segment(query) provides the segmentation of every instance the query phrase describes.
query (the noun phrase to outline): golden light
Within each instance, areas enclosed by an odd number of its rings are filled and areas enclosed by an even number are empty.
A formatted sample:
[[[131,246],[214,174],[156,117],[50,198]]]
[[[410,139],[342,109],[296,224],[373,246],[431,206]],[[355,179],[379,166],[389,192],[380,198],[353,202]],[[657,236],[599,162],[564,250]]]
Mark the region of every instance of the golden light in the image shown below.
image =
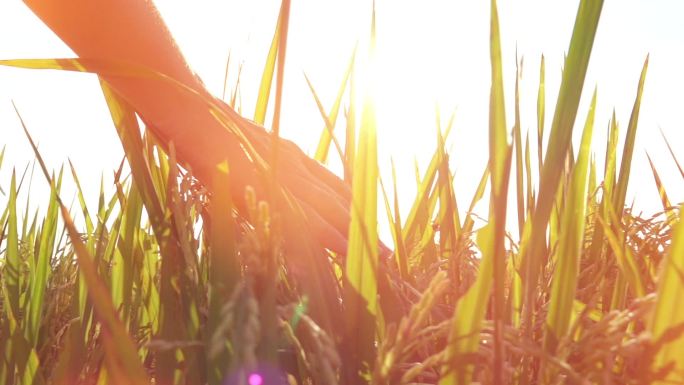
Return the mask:
[[[376,5],[378,42],[375,101],[383,178],[389,179],[389,158],[394,157],[403,189],[412,192],[414,157],[423,168],[436,142],[435,108],[441,106],[443,125],[454,109],[456,113],[453,139],[448,142],[459,194],[468,200],[485,162],[489,83],[488,30],[488,4],[445,1],[410,2],[378,0]],[[677,63],[684,63],[679,47],[684,40],[670,3],[646,7],[632,2],[607,3],[599,31],[587,85],[599,84],[598,123],[606,123],[615,105],[619,120],[626,123],[633,100],[630,91],[637,79],[640,63],[647,52],[652,52],[651,75],[646,90],[641,124],[651,129],[661,127],[676,144],[683,79]],[[354,46],[358,43],[362,54],[370,32],[372,2],[361,0],[338,2],[301,0],[293,2],[285,82],[282,133],[312,154],[324,125],[302,74],[307,73],[326,108],[331,105]],[[240,72],[239,100],[244,116],[252,116],[260,76],[280,4],[278,0],[251,2],[206,1],[201,3],[160,0],[155,2],[192,68],[216,96],[222,93],[227,58],[230,53],[228,88],[235,86]],[[107,148],[112,152],[94,157],[103,163],[92,162],[93,154],[68,154],[90,174],[86,177],[98,179],[101,171],[116,167],[121,150],[107,144],[114,138],[113,131],[101,126],[109,120],[102,101],[91,96],[98,92],[95,78],[71,74],[39,74],[2,69],[0,75],[2,101],[13,99],[23,108],[39,139],[59,144],[65,138],[87,135],[94,148]],[[508,122],[512,122],[513,83],[516,49],[525,62],[522,84],[523,130],[535,130],[534,117],[539,56],[544,53],[547,59],[547,102],[550,107],[555,101],[563,55],[567,48],[577,1],[552,4],[538,0],[513,1],[500,0]],[[72,56],[71,52],[18,1],[0,5],[0,33],[14,38],[3,41],[3,58]],[[666,178],[674,173],[657,135],[644,135],[641,141],[661,167]],[[12,130],[3,136],[9,147],[26,148],[20,130]],[[67,154],[57,150],[69,146],[68,142],[44,150],[56,165],[66,160]],[[30,151],[8,152],[7,163],[29,162]],[[635,165],[646,179],[650,173],[642,151],[637,150]],[[3,103],[0,116],[5,127],[14,127],[11,110]],[[656,191],[643,201],[657,201]],[[602,142],[603,132],[597,132],[596,143]],[[682,189],[677,183],[665,181],[675,189]],[[363,64],[359,63],[359,87]],[[589,100],[583,100],[584,111]]]

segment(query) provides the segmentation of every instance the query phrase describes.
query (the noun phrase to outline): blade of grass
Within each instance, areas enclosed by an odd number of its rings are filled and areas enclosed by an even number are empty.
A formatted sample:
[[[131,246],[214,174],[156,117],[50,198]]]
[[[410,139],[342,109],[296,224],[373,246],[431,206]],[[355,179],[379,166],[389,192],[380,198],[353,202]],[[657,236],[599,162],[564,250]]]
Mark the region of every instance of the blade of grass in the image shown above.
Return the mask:
[[[334,135],[333,135],[342,99],[354,67],[356,52],[356,46],[353,51],[346,71],[344,75],[335,100],[328,114],[324,115],[324,110],[319,110],[324,117],[326,126],[321,134],[314,157],[315,160],[325,164],[327,161],[329,147],[332,139],[334,139]],[[320,103],[312,85],[308,78],[306,78],[307,83],[318,104],[320,109]],[[341,155],[343,163],[345,158]]]
[[[70,159],[68,161],[71,172],[72,177],[74,181],[77,191],[77,195],[82,212],[85,223],[86,229],[87,234],[93,234],[94,230],[94,226],[88,210],[82,188],[74,166]],[[90,241],[91,237],[88,238]]]
[[[349,106],[346,116],[345,139],[344,164],[344,181],[348,184],[352,184],[356,145],[356,89],[355,74],[353,70],[351,71],[349,83]]]
[[[545,118],[545,59],[542,53],[540,64],[539,82],[537,100],[537,147],[538,161],[539,177],[541,181],[543,166],[543,141]]]
[[[373,95],[369,90],[364,97],[361,119],[359,143],[354,163],[354,173],[352,187],[352,208],[349,232],[349,243],[345,269],[346,280],[344,290],[348,351],[353,353],[353,361],[348,363],[354,383],[360,380],[359,375],[375,362],[375,336],[379,331],[377,319],[379,315],[377,299],[378,249],[377,216],[377,191],[378,175],[376,125],[375,108],[373,104]],[[373,9],[369,55],[372,63],[375,53],[375,9]]]
[[[645,80],[648,67],[649,57],[647,56],[644,62],[638,85],[637,93],[629,121],[622,157],[616,191],[613,202],[616,212],[621,213],[624,205],[629,179],[633,153],[635,144],[636,134],[642,97]]]
[[[275,101],[272,125],[272,142],[271,155],[272,159],[271,168],[273,176],[272,184],[276,184],[277,167],[278,163],[279,141],[280,120],[282,99],[282,94],[284,79],[284,69],[287,49],[287,40],[289,24],[290,10],[290,0],[283,0],[281,4],[281,9],[279,19],[279,28],[281,29],[278,35],[279,40],[278,45],[277,76],[276,80]]]
[[[467,357],[477,352],[480,344],[480,332],[488,303],[490,291],[493,285],[494,331],[493,383],[503,383],[504,350],[503,345],[505,252],[504,246],[507,196],[512,148],[507,141],[502,66],[498,12],[496,2],[492,0],[491,5],[490,43],[491,71],[489,146],[492,191],[490,197],[489,224],[478,232],[477,240],[482,254],[480,269],[475,282],[457,304],[453,319],[446,350],[446,365],[442,370],[442,376],[438,385],[470,384],[475,365],[467,363]]]
[[[489,297],[493,271],[493,261],[494,229],[491,222],[477,232],[477,245],[482,253],[482,257],[477,278],[475,282],[457,304],[449,337],[449,344],[446,351],[446,361],[448,366],[443,369],[439,385],[464,384],[470,383],[470,378],[474,369],[472,364],[466,363],[473,360],[468,358],[468,354],[474,352],[479,348],[481,324],[484,317]]]
[[[146,373],[138,359],[136,349],[119,318],[112,302],[111,295],[99,276],[92,257],[81,240],[80,235],[76,229],[68,210],[61,200],[60,196],[55,194],[55,202],[60,205],[62,217],[77,258],[79,265],[87,286],[87,292],[102,328],[102,335],[106,352],[105,356],[107,361],[109,371],[118,379],[118,383],[125,384],[142,385],[150,383]],[[26,126],[19,115],[22,125],[43,172],[49,183],[54,184],[54,180],[50,178],[43,159],[29,134]]]
[[[673,150],[668,140],[665,135],[661,129],[661,136],[662,136],[671,155],[679,171],[682,178],[683,180],[684,178],[684,168],[683,168],[675,155]]]
[[[319,111],[325,123],[324,131],[321,135],[318,148],[314,156],[314,159],[324,164],[327,162],[328,151],[331,142],[333,143],[342,162],[344,162],[344,154],[341,146],[333,133],[335,122],[326,113],[322,104],[309,78],[304,74],[305,79],[313,96]],[[324,145],[326,147],[320,147]]]
[[[172,86],[175,91],[180,91],[183,95],[195,97],[204,104],[212,117],[218,124],[229,132],[235,135],[241,147],[261,173],[269,169],[262,156],[255,149],[252,142],[254,131],[249,129],[248,123],[233,110],[223,108],[214,98],[191,87],[169,76],[142,66],[138,66],[128,63],[124,63],[82,58],[52,59],[28,59],[0,60],[0,65],[12,67],[30,69],[53,70],[93,73],[108,77],[118,77],[138,79],[153,79]]]
[[[616,176],[617,162],[617,148],[620,129],[616,117],[615,110],[613,110],[613,114],[611,119],[608,138],[606,146],[606,155],[604,175],[604,201],[611,202],[613,197],[615,194]]]
[[[412,282],[412,278],[409,273],[408,260],[404,243],[401,233],[401,223],[400,214],[398,210],[398,199],[396,185],[396,175],[393,161],[392,161],[394,197],[394,214],[392,212],[385,188],[381,178],[379,179],[385,205],[385,210],[387,215],[391,233],[395,247],[394,257],[399,268],[399,274],[402,279],[408,282]]]
[[[574,305],[575,295],[579,270],[579,264],[584,236],[587,187],[587,177],[596,105],[596,89],[593,95],[589,112],[585,123],[577,162],[573,166],[569,195],[563,206],[561,233],[557,262],[553,277],[549,310],[546,321],[546,330],[544,340],[544,346],[548,353],[553,355],[559,342],[568,332]]]
[[[484,195],[486,188],[490,175],[490,169],[488,164],[483,171],[483,173],[479,182],[468,209],[468,214],[465,219],[463,225],[463,231],[462,233],[466,236],[470,236],[471,232],[473,231],[474,221],[472,218],[476,204],[481,200]]]
[[[227,89],[229,71],[231,59],[231,54],[233,53],[229,50],[228,54],[225,67],[224,73],[223,86],[221,96],[221,100],[225,101]]]
[[[489,123],[489,148],[491,172],[491,184],[490,221],[493,225],[492,239],[493,287],[494,348],[493,379],[494,383],[503,383],[504,367],[504,352],[503,330],[505,319],[504,308],[505,300],[504,296],[505,264],[505,239],[506,213],[511,155],[512,147],[508,144],[504,95],[501,45],[498,12],[496,0],[491,0],[491,20],[490,45],[491,67],[491,85]]]
[[[616,213],[610,206],[607,220],[599,216],[597,218],[603,229],[609,245],[616,258],[619,269],[622,276],[633,290],[633,294],[638,297],[642,297],[646,295],[646,290],[634,254],[627,243],[625,237],[625,232],[620,230],[615,230],[616,226],[620,223]],[[613,223],[612,227],[609,223]]]
[[[533,185],[534,185],[532,173],[530,149],[529,131],[526,136],[525,147],[525,163],[526,185],[526,206],[527,210],[525,218],[529,217],[532,213],[533,208],[535,204]],[[520,234],[522,235],[522,231]]]
[[[161,337],[166,340],[176,340],[186,338],[192,318],[188,287],[184,276],[185,266],[182,254],[169,210],[164,208],[158,198],[157,191],[166,191],[165,187],[156,185],[153,181],[148,165],[143,156],[145,152],[136,118],[129,105],[102,81],[103,92],[132,171],[134,181],[140,190],[147,213],[159,245],[161,255],[163,256],[161,264],[161,286],[160,295],[162,307],[160,314]],[[172,381],[178,359],[174,350],[158,352],[158,370],[156,371],[157,381],[164,383]]]
[[[233,206],[230,197],[229,172],[227,163],[215,171],[214,193],[210,201],[210,222],[209,257],[209,313],[207,323],[206,344],[223,322],[221,309],[229,300],[240,278],[240,266],[236,252],[235,239],[235,225],[232,215]],[[225,376],[226,368],[230,367],[230,352],[221,348],[216,356],[208,358],[207,376],[211,385],[221,384]]]
[[[460,221],[455,194],[453,187],[453,180],[449,165],[449,157],[446,150],[444,138],[441,132],[439,110],[437,116],[437,134],[438,151],[440,154],[440,165],[438,170],[438,174],[436,188],[439,199],[439,211],[437,215],[437,222],[440,234],[439,241],[441,256],[444,259],[448,259],[455,254],[458,237],[460,236]]]
[[[523,324],[526,329],[525,335],[529,336],[532,331],[532,316],[534,312],[534,298],[543,261],[543,251],[545,247],[546,229],[563,168],[572,137],[572,132],[582,91],[597,28],[603,4],[602,0],[594,1],[582,0],[579,6],[568,53],[564,68],[556,109],[554,114],[548,146],[542,170],[537,204],[532,219],[532,234],[527,248],[522,251],[524,279],[524,302],[528,309],[523,314]]]
[[[55,241],[57,232],[58,220],[59,215],[57,197],[61,188],[62,178],[61,171],[56,182],[51,184],[51,189],[47,212],[40,231],[40,241],[36,260],[30,259],[30,278],[29,276],[31,294],[28,309],[28,322],[26,338],[34,349],[38,343],[38,336],[41,324],[43,320],[43,310],[47,285],[51,270],[51,258],[54,253]]]
[[[261,125],[265,123],[266,115],[276,63],[278,54],[281,30],[281,19],[283,9],[281,8],[276,26],[262,75],[254,115],[254,121]]]
[[[517,52],[516,54],[516,70],[515,93],[515,120],[513,132],[515,151],[516,185],[517,208],[518,230],[519,235],[521,238],[524,225],[526,212],[525,209],[526,198],[524,194],[523,157],[522,138],[520,116],[520,90],[519,85],[522,75],[523,60],[521,58],[518,63]]]
[[[658,192],[663,208],[667,215],[669,219],[674,219],[674,214],[671,209],[672,207],[665,188],[652,160],[648,153],[645,153],[650,166]]]
[[[403,227],[404,229],[403,236],[408,247],[416,242],[422,234],[424,228],[429,221],[429,217],[423,215],[430,199],[432,187],[434,183],[440,164],[440,154],[437,149],[434,153],[422,180],[419,184],[418,193],[409,212],[407,219]],[[449,124],[446,129],[443,135],[444,140],[446,140],[451,130],[452,124]]]
[[[133,310],[131,305],[133,293],[135,266],[141,262],[137,259],[141,256],[136,253],[138,246],[143,207],[143,202],[136,184],[132,183],[129,189],[125,203],[122,203],[122,212],[120,224],[114,227],[113,232],[119,232],[117,246],[119,253],[115,253],[122,259],[116,265],[121,275],[118,279],[112,281],[119,281],[120,292],[122,304],[122,319],[127,322]]]
[[[104,341],[109,374],[122,383],[141,385],[150,383],[146,373],[138,359],[136,348],[127,333],[124,326],[118,318],[116,310],[113,305],[109,292],[100,279],[92,260],[75,227],[65,206],[61,204],[61,212],[82,271],[84,275],[88,289],[88,294],[103,328],[102,333]]]
[[[6,147],[6,145],[3,145],[2,151],[0,151],[0,169],[2,168]],[[5,195],[6,195],[5,191],[2,188],[2,186],[0,186],[0,194]]]
[[[397,186],[396,169],[392,161],[392,177],[394,201],[394,233],[396,238],[395,245],[395,256],[400,267],[400,271],[403,271],[406,276],[406,281],[413,284],[413,277],[409,274],[408,261],[408,252],[403,234],[399,203],[399,193]]]
[[[671,246],[662,263],[659,277],[655,307],[650,320],[649,328],[655,341],[664,336],[670,329],[684,324],[684,309],[681,305],[681,299],[684,295],[684,221],[680,220],[674,227]],[[662,385],[673,383],[681,383],[684,379],[684,334],[680,333],[676,338],[672,339],[659,350],[653,363],[653,371],[669,363],[675,364],[667,377],[653,384]],[[680,206],[680,212],[684,211],[684,206]]]
[[[7,296],[8,298],[7,305],[13,314],[19,314],[20,308],[20,297],[21,277],[20,270],[22,264],[19,253],[19,241],[18,237],[16,204],[17,194],[16,176],[13,169],[10,185],[8,208],[9,215],[7,221],[7,244],[5,254],[5,262],[3,268],[4,282],[7,288]]]

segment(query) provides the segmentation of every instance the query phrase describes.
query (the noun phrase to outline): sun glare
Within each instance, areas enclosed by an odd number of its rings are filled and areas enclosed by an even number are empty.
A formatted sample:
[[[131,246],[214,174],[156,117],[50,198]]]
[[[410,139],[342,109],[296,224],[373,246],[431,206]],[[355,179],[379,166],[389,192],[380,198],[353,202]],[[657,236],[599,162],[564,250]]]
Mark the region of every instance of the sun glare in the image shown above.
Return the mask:
[[[25,383],[243,384],[450,384],[684,383],[684,282],[684,193],[682,109],[684,105],[684,0],[563,1],[533,0],[462,1],[444,0],[309,0],[215,1],[131,0],[123,8],[118,0],[0,0],[0,213],[0,348],[0,384]]]
[[[417,7],[411,2],[376,2],[377,38],[374,69],[367,68],[372,2],[359,0],[337,3],[304,0],[293,3],[287,60],[281,133],[312,154],[324,125],[302,73],[310,79],[326,110],[332,105],[353,49],[357,45],[356,95],[358,100],[371,79],[377,123],[380,171],[385,182],[391,180],[390,159],[397,165],[399,184],[404,212],[415,186],[414,161],[424,168],[436,143],[436,109],[440,109],[442,130],[455,112],[453,133],[447,143],[459,195],[467,199],[474,191],[486,161],[489,85],[489,39],[488,6],[433,0]],[[640,64],[647,52],[651,52],[651,73],[645,92],[641,125],[662,129],[673,143],[679,138],[677,110],[682,101],[679,91],[684,81],[676,63],[684,63],[681,52],[670,48],[684,44],[684,38],[671,19],[662,15],[665,4],[647,8],[632,2],[616,4],[607,4],[601,23],[586,85],[599,84],[597,123],[606,124],[614,106],[621,124],[627,124]],[[227,93],[230,97],[235,87],[239,109],[246,117],[252,117],[264,60],[272,37],[280,2],[211,2],[201,5],[160,0],[155,2],[189,64],[214,95],[222,95],[228,55]],[[116,138],[111,129],[102,134],[78,127],[93,127],[108,119],[105,105],[91,95],[97,91],[95,79],[76,74],[39,74],[3,69],[0,75],[4,99],[12,98],[27,115],[38,139],[61,144],[44,150],[47,158],[58,164],[66,160],[66,154],[57,150],[69,146],[64,137],[85,137],[96,145],[69,155],[75,164],[84,164],[85,179],[98,179],[101,171],[115,167],[122,154],[119,148],[105,144]],[[524,59],[521,98],[523,133],[536,131],[536,98],[540,55],[546,56],[547,128],[550,123],[565,51],[570,37],[576,4],[550,5],[538,0],[517,2],[499,1],[502,35],[507,122],[513,122],[514,81],[516,58]],[[1,30],[23,38],[7,40],[6,57],[69,57],[72,53],[22,5],[3,6]],[[635,151],[635,178],[648,179],[650,175],[644,149],[664,168],[664,182],[681,195],[682,188],[669,177],[675,174],[658,135],[639,134],[642,148]],[[637,205],[651,212],[659,206],[656,191],[637,196]],[[9,148],[27,148],[20,130],[12,130],[6,142]],[[30,151],[8,152],[8,162],[20,164],[31,160]],[[345,98],[339,116],[337,136],[343,144],[344,111],[350,107]],[[2,107],[2,120],[9,127],[12,110]],[[605,143],[605,130],[597,130],[594,143]],[[331,156],[330,167],[340,173],[340,161]],[[589,98],[583,98],[579,116],[586,113]],[[91,154],[95,148],[107,148],[106,153]],[[597,163],[604,162],[599,148]],[[41,91],[31,91],[30,81]],[[48,115],[36,111],[54,111]]]
[[[396,164],[402,211],[406,211],[415,186],[414,161],[424,169],[436,144],[437,110],[441,111],[442,130],[455,112],[453,133],[447,143],[459,197],[470,198],[487,160],[487,136],[490,71],[488,7],[478,3],[430,1],[417,7],[410,1],[376,1],[376,23],[377,41],[373,69],[369,68],[368,54],[372,9],[372,2],[357,0],[337,3],[304,0],[293,3],[288,48],[281,133],[313,155],[324,124],[302,74],[310,79],[325,109],[331,107],[354,47],[358,45],[355,77],[358,106],[371,79],[377,123],[380,174],[387,183],[391,179],[390,158]],[[680,50],[670,49],[684,44],[684,36],[672,26],[676,23],[652,9],[667,9],[664,4],[644,12],[635,2],[607,3],[600,27],[586,85],[599,84],[597,123],[606,124],[615,106],[619,122],[626,125],[641,62],[648,51],[652,53],[650,78],[645,91],[641,125],[663,129],[672,142],[681,136],[676,129],[684,77],[676,69],[684,60]],[[238,108],[245,117],[252,117],[265,57],[272,38],[280,2],[208,2],[202,5],[162,0],[155,2],[191,68],[200,76],[213,95],[222,95],[228,55],[227,95],[236,90]],[[44,149],[46,157],[60,164],[68,156],[57,149],[68,145],[63,138],[84,136],[98,148],[107,148],[106,153],[98,153],[99,164],[89,152],[68,154],[76,164],[84,164],[85,179],[98,179],[101,171],[115,167],[121,156],[120,149],[106,144],[116,137],[110,130],[100,140],[96,130],[82,130],[78,127],[94,127],[109,118],[102,102],[89,96],[97,92],[95,79],[73,74],[38,74],[2,69],[3,95],[16,101],[31,121],[38,138],[62,145]],[[565,51],[571,34],[575,2],[551,5],[539,0],[512,1],[499,1],[501,20],[507,122],[513,123],[514,84],[516,59],[524,59],[521,98],[523,132],[536,132],[536,96],[540,56],[546,56],[547,128],[550,123]],[[7,57],[69,57],[72,53],[23,6],[3,6],[1,30],[23,38],[8,41]],[[681,195],[682,188],[669,177],[675,174],[658,135],[639,134],[642,149],[635,151],[635,178],[647,179],[651,176],[643,149],[648,150],[656,164],[662,164],[665,183]],[[649,212],[658,208],[657,192],[636,196],[637,204]],[[343,145],[344,114],[350,105],[345,97],[340,111],[336,133]],[[19,129],[8,136],[8,147],[27,147]],[[16,153],[8,151],[8,163],[30,162],[30,151]],[[605,143],[605,130],[597,130],[594,143]],[[340,173],[339,160],[332,156],[328,166]],[[12,110],[5,108],[0,116],[8,126]],[[583,98],[579,116],[586,113],[589,98]],[[31,91],[30,81],[40,85],[40,92]],[[599,148],[597,163],[604,162]]]

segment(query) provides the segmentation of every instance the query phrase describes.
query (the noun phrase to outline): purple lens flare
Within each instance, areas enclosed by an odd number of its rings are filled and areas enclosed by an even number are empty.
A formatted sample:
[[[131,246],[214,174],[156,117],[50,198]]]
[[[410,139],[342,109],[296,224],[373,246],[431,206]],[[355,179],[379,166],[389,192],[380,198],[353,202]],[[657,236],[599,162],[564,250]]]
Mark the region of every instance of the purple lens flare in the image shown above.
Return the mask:
[[[249,375],[248,380],[248,384],[251,385],[264,385],[262,376],[260,374],[256,373],[253,373]]]

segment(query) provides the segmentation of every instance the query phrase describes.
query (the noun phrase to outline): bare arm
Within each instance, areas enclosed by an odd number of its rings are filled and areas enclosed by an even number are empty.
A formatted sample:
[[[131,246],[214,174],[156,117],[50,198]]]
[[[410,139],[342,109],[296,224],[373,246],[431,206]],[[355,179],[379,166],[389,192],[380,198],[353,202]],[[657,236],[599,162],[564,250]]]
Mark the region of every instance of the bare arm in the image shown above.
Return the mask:
[[[172,77],[201,94],[210,97],[203,84],[193,75],[153,3],[147,0],[25,0],[26,4],[80,57],[117,62],[123,62],[145,67]],[[236,137],[217,122],[201,99],[179,91],[174,85],[155,80],[110,75],[101,77],[120,95],[132,105],[158,137],[164,141],[174,143],[179,159],[191,168],[198,179],[211,189],[212,174],[217,164],[227,160],[231,167],[231,182],[233,199],[238,209],[242,208],[245,187],[251,184],[258,192],[263,190],[255,167],[240,146]],[[350,192],[346,184],[322,166],[308,157],[293,143],[282,140],[280,146],[279,167],[279,182],[291,192],[305,212],[312,232],[322,246],[346,255],[346,242],[349,219]],[[255,149],[265,159],[269,159],[270,135],[261,127],[241,117],[227,105],[221,103],[225,113],[246,131]]]

